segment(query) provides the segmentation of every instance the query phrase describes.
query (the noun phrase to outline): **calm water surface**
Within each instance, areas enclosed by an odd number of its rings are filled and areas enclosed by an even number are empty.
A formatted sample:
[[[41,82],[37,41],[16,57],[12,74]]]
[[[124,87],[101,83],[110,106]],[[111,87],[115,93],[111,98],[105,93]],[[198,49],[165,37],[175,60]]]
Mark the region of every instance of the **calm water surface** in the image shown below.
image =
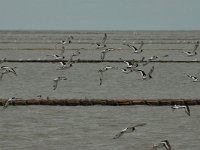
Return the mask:
[[[148,72],[153,65],[155,67],[152,80],[145,81],[139,80],[140,76],[136,71],[126,75],[119,70],[110,70],[104,74],[103,84],[99,87],[99,75],[97,70],[106,66],[114,66],[121,68],[125,67],[125,63],[76,63],[70,70],[60,71],[56,70],[60,64],[57,63],[4,63],[0,65],[16,67],[17,76],[10,74],[4,76],[0,83],[0,98],[9,98],[13,96],[26,99],[38,96],[54,98],[109,98],[122,99],[126,98],[130,99],[139,98],[153,99],[162,98],[199,98],[200,94],[199,89],[200,83],[191,81],[186,74],[199,76],[200,72],[199,65],[195,60],[200,60],[199,55],[192,57],[188,57],[182,54],[183,51],[190,50],[194,47],[194,43],[200,39],[200,32],[174,32],[145,32],[108,32],[107,46],[122,49],[109,53],[104,60],[135,59],[148,58],[154,55],[159,56],[158,60],[177,60],[194,61],[194,63],[151,63],[144,67],[140,66],[139,68]],[[120,107],[104,106],[90,106],[86,107],[78,106],[74,107],[48,106],[9,106],[6,110],[1,112],[0,131],[0,150],[7,150],[15,149],[22,150],[36,150],[40,149],[49,150],[53,150],[57,149],[62,150],[120,150],[125,149],[150,150],[152,146],[162,140],[169,140],[173,150],[199,150],[200,146],[199,139],[200,130],[199,125],[200,123],[199,106],[191,106],[191,117],[187,116],[183,109],[173,112],[169,106],[158,107],[150,106],[126,106]],[[0,59],[4,58],[17,60],[22,59],[49,59],[48,54],[59,54],[61,50],[55,50],[55,43],[69,35],[75,36],[73,43],[67,46],[65,53],[67,59],[76,49],[81,49],[81,55],[75,59],[89,60],[100,60],[101,50],[96,49],[95,43],[101,40],[104,32],[89,32],[83,31],[69,32],[16,32],[0,31]],[[144,53],[138,55],[131,53],[133,52],[124,45],[122,41],[133,42],[137,45],[142,39],[145,43],[144,48]],[[112,139],[114,135],[124,128],[144,122],[148,124],[142,127],[138,127],[134,133],[127,134],[116,140]],[[53,79],[58,76],[66,76],[67,80],[59,83],[57,89],[53,91]],[[161,56],[168,54],[168,57]]]
[[[130,150],[135,149],[146,150],[150,150],[152,146],[162,140],[168,139],[173,149],[178,150],[198,150],[200,146],[199,140],[200,140],[199,136],[200,132],[199,123],[200,125],[199,114],[200,110],[198,106],[191,106],[191,117],[187,116],[183,109],[173,112],[170,107],[166,106],[162,107],[134,106],[117,107],[113,106],[92,106],[86,107],[82,106],[70,107],[52,106],[54,107],[42,106],[11,106],[6,110],[1,113],[0,132],[1,150],[20,149],[24,150],[28,149],[33,150],[39,149],[52,150],[58,149],[63,150],[67,149],[74,150],[110,150],[114,149],[118,150],[125,149]],[[124,128],[130,126],[144,122],[148,124],[145,126],[136,128],[136,131],[132,133],[124,135],[118,139],[112,139],[114,135]]]

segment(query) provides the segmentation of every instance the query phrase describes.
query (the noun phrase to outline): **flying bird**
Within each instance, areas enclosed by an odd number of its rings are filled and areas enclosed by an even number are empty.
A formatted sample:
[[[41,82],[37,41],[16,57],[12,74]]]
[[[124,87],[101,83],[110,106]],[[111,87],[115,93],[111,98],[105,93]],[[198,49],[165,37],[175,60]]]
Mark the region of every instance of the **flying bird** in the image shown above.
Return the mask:
[[[100,56],[101,61],[103,61],[105,57],[106,54],[111,51],[112,51],[116,50],[112,48],[108,48],[106,49],[101,52],[101,58]]]
[[[189,75],[188,74],[186,75],[194,81],[192,82],[198,82],[199,80],[199,78],[195,76]]]
[[[129,44],[131,43],[125,43],[123,44],[134,50],[133,52],[138,54],[142,52],[143,52],[142,46],[143,48],[144,42],[142,40],[141,43],[139,47],[140,48],[134,47],[136,46]]]
[[[190,116],[190,109],[188,105],[187,104],[185,105],[175,105],[171,106],[171,107],[173,111],[177,109],[184,109],[187,115]]]
[[[102,85],[103,81],[103,73],[109,70],[114,69],[118,69],[118,67],[108,66],[107,66],[103,68],[98,70],[99,73],[100,83],[99,85]]]
[[[138,124],[134,126],[128,127],[123,129],[113,137],[113,139],[117,139],[126,133],[131,133],[136,130],[134,129],[137,127],[146,125],[146,123],[140,123],[142,124]]]
[[[58,66],[60,67],[56,70],[62,70],[71,68],[73,66],[71,62],[69,63],[67,63],[63,61],[64,62],[59,62],[61,66]]]
[[[62,80],[67,80],[67,78],[65,77],[57,77],[52,81],[54,82],[53,86],[53,90],[57,90],[56,89],[58,85],[58,82]]]
[[[55,58],[55,60],[64,60],[65,58],[65,56],[54,54],[50,55],[45,55],[47,56],[51,56]]]
[[[6,58],[4,58],[0,60],[0,64],[1,64],[6,61]]]
[[[56,43],[55,48],[56,50],[57,46],[57,45],[61,44],[63,48],[64,46],[64,45],[72,43],[72,40],[75,38],[71,35],[69,35],[66,40],[62,40]]]
[[[145,66],[151,62],[152,61],[157,59],[159,57],[157,56],[153,56],[151,57],[142,65]]]
[[[72,54],[69,59],[67,63],[68,63],[68,64],[73,62],[73,57],[78,56],[80,55],[80,51],[78,50]]]
[[[152,66],[152,67],[148,73],[146,74],[143,70],[137,69],[132,70],[138,72],[141,74],[141,78],[142,80],[151,79],[152,78],[151,74],[152,74],[154,70],[154,66]]]
[[[120,69],[123,73],[128,74],[132,72],[133,72],[134,69],[128,68],[122,68]]]
[[[196,51],[199,46],[199,41],[197,41],[192,51],[184,51],[183,53],[187,55],[188,56],[193,56],[197,55],[197,52]]]
[[[2,111],[6,109],[10,103],[12,103],[19,98],[11,97],[13,98],[9,98],[5,103],[3,106],[3,107]]]
[[[131,67],[132,69],[138,67],[139,66],[138,61],[137,63],[134,59],[131,61],[123,60],[121,57],[120,60],[124,62],[127,66],[126,68],[130,69]]]
[[[1,71],[0,80],[2,80],[3,76],[6,74],[11,73],[15,75],[16,77],[17,75],[17,74],[15,70],[15,68],[18,68],[16,67],[2,66],[1,66],[0,70],[4,71],[2,73]]]
[[[97,42],[96,44],[98,49],[102,47],[106,47],[107,45],[106,46],[107,35],[108,34],[104,33],[104,36],[101,42]]]
[[[155,149],[164,147],[166,150],[171,150],[171,145],[170,145],[168,140],[164,140],[159,143],[153,146],[152,150],[156,150]]]

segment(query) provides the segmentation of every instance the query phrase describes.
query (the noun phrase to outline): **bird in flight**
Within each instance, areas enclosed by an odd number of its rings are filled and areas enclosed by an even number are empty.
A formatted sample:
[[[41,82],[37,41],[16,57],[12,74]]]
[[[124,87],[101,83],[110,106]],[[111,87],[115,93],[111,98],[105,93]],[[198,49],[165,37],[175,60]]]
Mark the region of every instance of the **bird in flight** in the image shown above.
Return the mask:
[[[101,52],[101,57],[100,58],[102,62],[105,58],[105,56],[108,52],[116,50],[112,48],[108,48],[104,50]]]
[[[171,106],[171,107],[173,111],[177,109],[184,109],[186,114],[189,116],[190,116],[190,109],[188,105],[187,104],[185,105],[175,105]]]
[[[0,80],[2,80],[3,76],[4,75],[10,73],[15,74],[13,75],[17,76],[17,74],[15,70],[15,68],[18,68],[16,67],[2,66],[1,66],[0,70],[4,71],[2,73],[1,71]]]
[[[156,150],[155,149],[164,147],[166,150],[171,150],[171,145],[170,145],[168,140],[164,140],[159,143],[153,146],[152,150]]]
[[[195,76],[187,74],[187,76],[193,80],[193,82],[198,82],[199,80],[199,78]]]
[[[188,56],[193,56],[197,55],[197,51],[196,51],[199,46],[199,41],[197,41],[192,51],[183,51],[185,52],[182,52]]]
[[[3,106],[3,107],[2,111],[6,109],[10,103],[12,103],[19,98],[11,97],[13,98],[9,98],[5,103]]]
[[[53,86],[53,90],[57,90],[56,89],[58,85],[58,82],[62,80],[67,80],[67,78],[65,77],[57,77],[52,81],[54,82]]]
[[[128,127],[123,129],[113,137],[113,139],[117,139],[126,133],[131,133],[136,130],[134,129],[137,127],[138,127],[146,125],[146,123],[140,123],[142,124],[138,124],[134,126]]]
[[[152,66],[152,67],[148,73],[146,74],[143,70],[137,69],[132,70],[138,72],[141,74],[141,78],[142,80],[151,79],[152,78],[151,74],[152,74],[154,70],[154,66]]]
[[[143,48],[142,50],[144,43],[145,42],[141,41],[139,48],[138,48],[133,45],[129,43],[125,43],[123,44],[134,50],[133,52],[138,54],[142,52],[143,52]]]
[[[105,33],[104,32],[104,36],[101,42],[97,42],[96,44],[98,49],[102,47],[107,47],[106,42],[107,38],[107,34]]]
[[[151,57],[142,65],[145,66],[151,62],[152,61],[157,59],[159,57],[157,56],[153,56]]]
[[[57,49],[57,45],[60,45],[61,44],[63,48],[66,44],[69,44],[73,42],[71,41],[75,38],[71,35],[69,35],[66,40],[62,40],[56,43],[55,48],[56,49]]]
[[[114,69],[119,69],[116,67],[111,66],[107,66],[103,68],[98,70],[99,73],[100,83],[99,85],[102,85],[103,81],[103,73],[109,70]]]

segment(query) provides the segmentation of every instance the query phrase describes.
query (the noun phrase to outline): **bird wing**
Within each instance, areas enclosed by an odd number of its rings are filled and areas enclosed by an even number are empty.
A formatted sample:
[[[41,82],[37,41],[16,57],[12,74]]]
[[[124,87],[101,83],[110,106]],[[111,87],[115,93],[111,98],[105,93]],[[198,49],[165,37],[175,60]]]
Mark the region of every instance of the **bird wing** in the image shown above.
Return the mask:
[[[193,50],[193,52],[195,52],[199,46],[199,43],[197,42],[194,47]]]
[[[150,76],[154,70],[154,65],[150,70],[148,74]]]
[[[58,80],[53,80],[54,82],[53,86],[53,90],[55,90],[56,89],[58,84]]]
[[[103,61],[105,57],[106,52],[105,54],[104,50],[102,53],[101,51],[101,60]]]
[[[164,146],[166,149],[167,150],[171,150],[171,146],[167,140],[163,141],[160,142],[164,145]]]
[[[188,105],[186,103],[186,106],[185,111],[188,116],[190,116],[190,109]]]
[[[142,77],[146,76],[146,74],[143,70],[137,69],[135,69],[133,70],[140,73]]]
[[[105,33],[101,43],[102,43],[104,46],[107,39],[107,34]]]
[[[133,45],[129,44],[128,44],[126,45],[131,48],[135,51],[139,50]]]
[[[101,70],[99,75],[100,79],[100,85],[102,85],[103,79],[103,72]]]
[[[132,69],[124,68],[123,68],[120,70],[124,73],[128,74],[132,72]]]
[[[121,131],[114,136],[113,139],[117,139],[122,136],[125,132],[126,131],[121,130],[123,131]]]
[[[139,124],[138,124],[132,127],[137,127],[146,125],[146,123],[141,123]]]
[[[10,70],[16,77],[17,75],[16,71],[12,68]]]
[[[141,50],[144,44],[143,40],[142,42],[141,40],[141,44],[139,48],[137,49],[140,50]]]
[[[3,75],[6,73],[1,73],[0,78],[1,81],[3,77]]]
[[[62,45],[62,49],[60,53],[60,56],[63,57],[65,51],[65,47],[63,46]]]
[[[6,109],[8,106],[10,101],[8,99],[3,106],[3,109],[2,110]]]

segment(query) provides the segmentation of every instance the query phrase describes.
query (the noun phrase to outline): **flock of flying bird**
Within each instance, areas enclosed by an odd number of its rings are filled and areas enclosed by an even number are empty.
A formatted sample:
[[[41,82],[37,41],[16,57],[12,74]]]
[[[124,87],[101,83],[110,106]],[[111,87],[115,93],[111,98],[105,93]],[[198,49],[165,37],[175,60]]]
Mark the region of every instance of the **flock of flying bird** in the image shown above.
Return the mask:
[[[145,57],[144,57],[140,60],[135,61],[134,59],[131,61],[123,60],[121,57],[120,60],[123,61],[126,65],[126,67],[120,68],[111,66],[107,66],[102,68],[98,70],[99,74],[100,84],[99,82],[100,87],[103,83],[103,75],[106,71],[111,70],[120,70],[124,73],[128,74],[132,72],[135,72],[140,74],[141,76],[141,80],[145,80],[150,79],[152,78],[152,74],[154,70],[154,66],[152,66],[148,73],[140,69],[137,68],[140,66],[144,66],[148,64],[153,60],[157,59],[159,57],[157,56],[153,56],[149,58],[149,59],[145,61]],[[60,66],[56,69],[59,70],[63,70],[71,68],[76,61],[72,60],[75,56],[79,56],[80,52],[79,50],[72,54],[68,60],[68,62],[64,61],[65,57],[64,54],[65,50],[65,46],[66,44],[70,44],[74,38],[72,35],[68,36],[67,40],[61,40],[60,42],[56,43],[55,48],[57,49],[58,44],[59,45],[63,46],[60,54],[47,55],[45,56],[50,56],[59,61]],[[106,56],[106,54],[112,51],[113,51],[117,50],[113,48],[107,48],[106,42],[107,38],[107,34],[105,33],[103,38],[101,42],[96,42],[97,49],[103,49],[101,52],[100,60],[103,62]],[[146,123],[142,123],[134,126],[128,127],[122,130],[113,137],[113,139],[117,139],[126,133],[131,133],[136,130],[134,129],[137,127],[143,126],[147,124]],[[1,66],[0,69],[0,80],[2,80],[4,75],[11,73],[17,76],[15,69],[17,67]],[[141,40],[140,45],[138,48],[135,46],[129,43],[123,42],[123,45],[125,45],[133,50],[133,53],[139,54],[143,52],[143,48],[144,42],[142,41]],[[167,150],[171,150],[171,147],[168,140],[164,140],[159,143],[153,146],[152,149],[155,149],[163,147]],[[173,111],[179,109],[184,109],[187,115],[190,116],[190,109],[188,105],[187,104],[183,105],[176,105],[176,104],[172,106],[171,107]],[[182,52],[188,56],[193,56],[198,55],[197,50],[199,46],[199,41],[197,41],[193,49],[193,50]],[[63,80],[67,80],[67,78],[63,76],[60,76],[53,79],[53,90],[56,90],[59,81]],[[19,98],[13,97],[12,97],[5,102],[3,106],[2,111],[6,109],[7,108],[9,104],[14,104],[14,101],[18,99]],[[195,82],[199,81],[198,77],[187,74],[188,77],[190,78]],[[6,58],[5,58],[0,61],[1,65],[4,61],[5,63]],[[168,57],[168,55],[165,55],[161,57]]]
[[[141,123],[139,124],[138,124],[134,126],[127,127],[123,129],[114,136],[113,139],[117,139],[121,137],[121,136],[125,134],[134,132],[136,129],[136,127],[140,127],[146,125],[146,123]],[[152,150],[156,150],[155,149],[164,147],[166,150],[170,150],[172,149],[170,144],[168,140],[163,140],[157,144],[155,144],[152,148]],[[184,109],[187,115],[190,116],[190,109],[188,105],[187,104],[183,105],[176,105],[176,104],[172,106],[171,107],[173,111],[179,109]]]

